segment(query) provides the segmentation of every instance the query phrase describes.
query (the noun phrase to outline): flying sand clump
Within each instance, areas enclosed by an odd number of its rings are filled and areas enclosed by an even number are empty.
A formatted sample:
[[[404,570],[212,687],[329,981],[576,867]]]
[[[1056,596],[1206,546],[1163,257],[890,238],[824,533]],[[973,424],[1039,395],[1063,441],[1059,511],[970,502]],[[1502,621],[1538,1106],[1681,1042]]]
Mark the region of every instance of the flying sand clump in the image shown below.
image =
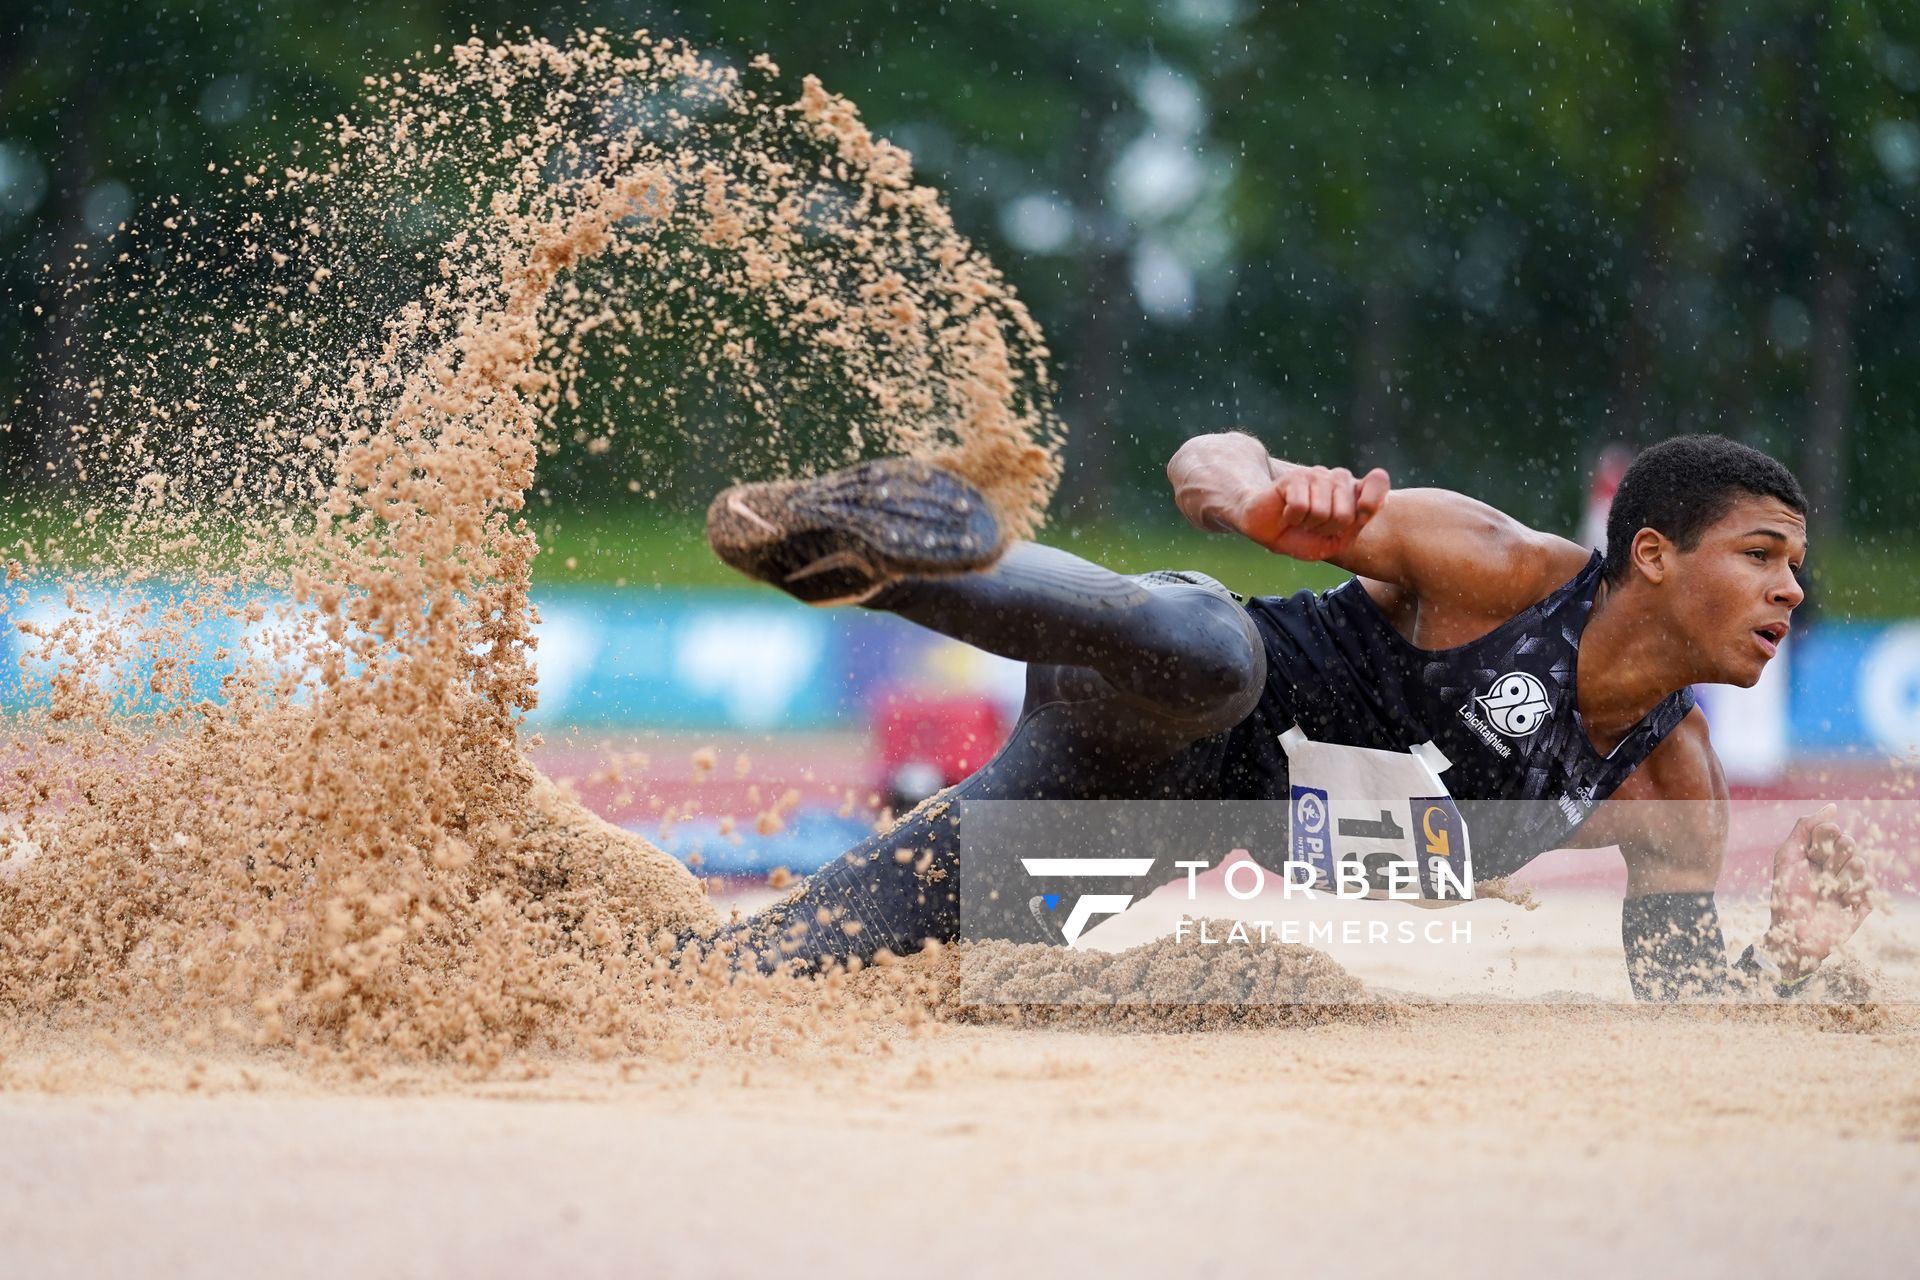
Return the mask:
[[[1015,536],[1034,530],[1058,472],[1044,344],[1031,318],[894,148],[811,78],[792,96],[765,58],[741,73],[671,41],[590,33],[565,41],[469,42],[370,83],[361,119],[332,121],[318,156],[235,170],[230,198],[213,213],[164,205],[88,255],[75,278],[100,355],[46,448],[60,494],[6,538],[0,617],[27,645],[0,735],[0,1009],[8,1019],[150,1027],[191,1040],[290,1046],[319,1061],[453,1061],[486,1071],[517,1050],[634,1053],[659,1034],[659,1008],[698,982],[666,959],[664,939],[712,918],[699,883],[659,850],[598,820],[525,762],[521,721],[536,699],[529,586],[538,549],[524,510],[557,420],[606,440],[639,415],[690,433],[735,429],[763,471],[799,442],[845,460],[880,451],[937,457],[985,489]],[[796,417],[807,406],[832,406],[830,421]]]

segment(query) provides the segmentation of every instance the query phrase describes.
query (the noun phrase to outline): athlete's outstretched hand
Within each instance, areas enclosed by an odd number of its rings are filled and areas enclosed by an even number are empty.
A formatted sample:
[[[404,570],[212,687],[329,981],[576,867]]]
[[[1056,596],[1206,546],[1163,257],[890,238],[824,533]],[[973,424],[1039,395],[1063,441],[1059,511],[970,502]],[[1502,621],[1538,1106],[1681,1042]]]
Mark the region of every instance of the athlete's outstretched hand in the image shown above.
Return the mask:
[[[1772,888],[1772,924],[1766,936],[1766,949],[1788,981],[1812,972],[1834,949],[1850,938],[1871,909],[1872,879],[1852,839],[1838,826],[1836,805],[1830,803],[1799,820],[1775,854]]]
[[[1385,469],[1375,468],[1357,480],[1346,467],[1291,466],[1270,484],[1248,492],[1234,521],[1239,532],[1273,552],[1308,561],[1322,560],[1345,551],[1386,502],[1391,482]]]

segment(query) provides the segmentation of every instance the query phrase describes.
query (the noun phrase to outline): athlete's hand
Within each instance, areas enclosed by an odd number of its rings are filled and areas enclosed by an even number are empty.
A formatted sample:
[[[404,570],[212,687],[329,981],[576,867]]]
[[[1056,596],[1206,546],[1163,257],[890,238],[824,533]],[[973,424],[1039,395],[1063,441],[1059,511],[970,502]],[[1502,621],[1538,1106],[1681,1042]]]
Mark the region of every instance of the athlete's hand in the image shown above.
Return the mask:
[[[1837,807],[1830,803],[1799,820],[1775,854],[1772,888],[1772,922],[1763,945],[1788,981],[1812,972],[1833,950],[1850,938],[1872,908],[1873,881],[1854,843],[1837,823]]]
[[[1244,536],[1273,552],[1308,561],[1325,560],[1347,549],[1370,520],[1384,507],[1391,486],[1387,471],[1376,467],[1359,480],[1346,468],[1292,466],[1271,483],[1252,489],[1243,496],[1233,524]]]

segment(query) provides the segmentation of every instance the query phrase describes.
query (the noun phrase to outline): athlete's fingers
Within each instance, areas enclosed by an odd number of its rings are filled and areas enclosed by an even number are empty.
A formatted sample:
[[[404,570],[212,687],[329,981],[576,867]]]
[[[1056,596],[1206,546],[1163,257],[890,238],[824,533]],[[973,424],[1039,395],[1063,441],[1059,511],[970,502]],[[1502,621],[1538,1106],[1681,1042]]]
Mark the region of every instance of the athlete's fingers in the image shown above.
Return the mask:
[[[1854,907],[1866,904],[1870,899],[1872,891],[1872,879],[1862,860],[1850,857],[1846,862],[1827,866],[1817,873],[1814,879],[1814,888],[1823,898],[1847,907]]]
[[[1376,468],[1358,482],[1348,468],[1296,467],[1275,485],[1280,501],[1278,524],[1280,533],[1292,528],[1344,542],[1378,512],[1391,488],[1386,471]]]
[[[1291,476],[1283,476],[1272,482],[1272,492],[1277,502],[1274,524],[1277,531],[1283,532],[1291,524]]]
[[[1837,815],[1837,805],[1829,803],[1812,813],[1803,816],[1795,822],[1789,837],[1792,847],[1802,852],[1810,861],[1814,860],[1815,850],[1814,833],[1822,824],[1831,824],[1831,820]]]
[[[1817,828],[1809,846],[1808,862],[1816,878],[1833,883],[1850,862],[1851,851],[1843,848],[1835,838],[1833,831]]]
[[[1848,880],[1846,899],[1849,905],[1863,905],[1869,902],[1877,887],[1875,876],[1864,858],[1855,857],[1848,862],[1845,869]]]
[[[1829,867],[1834,865],[1841,841],[1846,837],[1836,821],[1837,806],[1829,804],[1807,818],[1808,828],[1806,835],[1808,859],[1814,866]]]
[[[1870,878],[1870,871],[1866,860],[1853,840],[1844,833],[1839,833],[1836,838],[1833,853],[1829,865],[1834,873],[1842,876],[1851,885]]]
[[[1328,474],[1322,469],[1316,469],[1310,486],[1311,500],[1310,516],[1306,526],[1316,532],[1327,532],[1333,507],[1332,486]]]
[[[1310,512],[1310,490],[1311,478],[1303,467],[1289,472],[1281,483],[1283,504],[1280,516],[1280,526],[1284,528],[1301,525]]]
[[[1384,505],[1390,490],[1390,477],[1384,469],[1374,467],[1360,482],[1355,502],[1357,518],[1362,523],[1372,518]]]
[[[1331,473],[1331,493],[1332,501],[1331,520],[1336,530],[1344,533],[1354,525],[1356,507],[1356,486],[1350,472],[1345,468],[1335,468]]]
[[[1837,829],[1831,824],[1816,824],[1808,834],[1807,843],[1808,861],[1816,867],[1827,868],[1835,865],[1835,853]]]
[[[1313,500],[1314,478],[1311,468],[1304,467],[1290,475],[1288,493],[1288,524],[1310,532],[1313,528]]]
[[[1867,871],[1864,860],[1858,857],[1852,848],[1842,848],[1835,856],[1830,865],[1831,871],[1849,884],[1856,883],[1867,876]]]

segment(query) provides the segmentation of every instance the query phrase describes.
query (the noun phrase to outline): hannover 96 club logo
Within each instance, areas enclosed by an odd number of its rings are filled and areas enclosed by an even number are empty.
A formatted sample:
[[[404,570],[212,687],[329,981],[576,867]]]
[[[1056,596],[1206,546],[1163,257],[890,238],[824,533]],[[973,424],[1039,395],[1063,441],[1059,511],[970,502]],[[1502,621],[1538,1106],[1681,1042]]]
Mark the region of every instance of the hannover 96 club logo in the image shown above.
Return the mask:
[[[1488,691],[1475,697],[1475,701],[1487,721],[1502,734],[1516,738],[1530,736],[1546,721],[1552,710],[1546,690],[1537,678],[1525,672],[1512,672],[1500,677]]]

